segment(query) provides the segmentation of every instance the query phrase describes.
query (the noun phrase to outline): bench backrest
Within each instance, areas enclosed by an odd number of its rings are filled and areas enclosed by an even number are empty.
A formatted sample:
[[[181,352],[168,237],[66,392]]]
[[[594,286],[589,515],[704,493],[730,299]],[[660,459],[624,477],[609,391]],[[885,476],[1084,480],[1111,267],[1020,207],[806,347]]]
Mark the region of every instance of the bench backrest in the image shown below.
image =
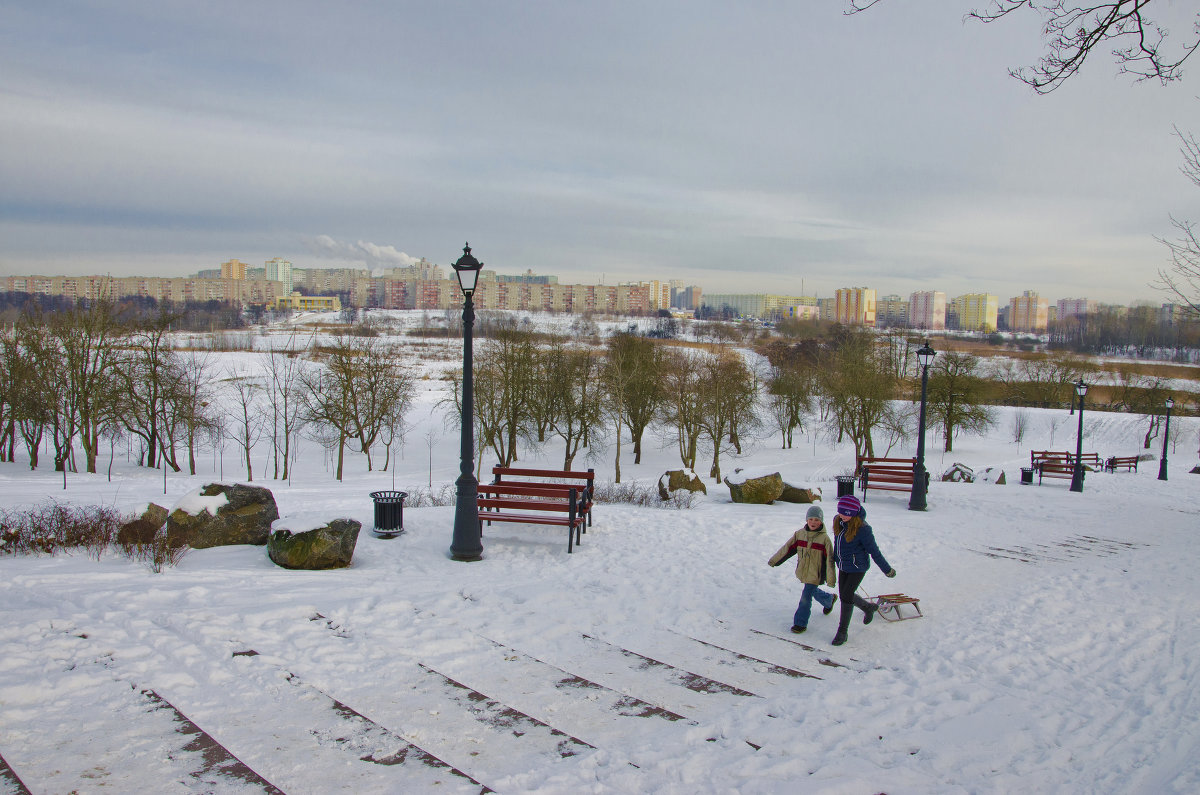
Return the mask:
[[[1044,461],[1073,461],[1074,455],[1067,451],[1038,451],[1030,450],[1031,461],[1031,465],[1035,465]]]
[[[492,472],[495,482],[500,483],[505,482],[505,478],[510,476],[541,478],[547,480],[578,480],[590,485],[595,481],[594,469],[590,468],[586,471],[566,470],[554,470],[507,467],[497,465],[492,467]]]
[[[882,468],[886,468],[897,469],[905,467],[914,468],[916,463],[916,458],[896,458],[878,457],[856,456],[856,473],[861,473],[864,466],[875,468],[877,472]]]

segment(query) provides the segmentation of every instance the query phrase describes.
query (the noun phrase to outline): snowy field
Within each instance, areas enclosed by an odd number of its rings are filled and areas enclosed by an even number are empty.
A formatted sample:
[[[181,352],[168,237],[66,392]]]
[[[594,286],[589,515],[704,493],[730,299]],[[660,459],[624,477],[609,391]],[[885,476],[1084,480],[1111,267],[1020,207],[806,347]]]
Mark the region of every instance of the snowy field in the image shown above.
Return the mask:
[[[427,381],[411,414],[407,445],[394,471],[368,473],[362,455],[349,458],[345,482],[334,482],[323,450],[307,446],[289,483],[265,479],[257,462],[254,483],[272,488],[283,518],[349,516],[364,523],[352,568],[325,572],[283,571],[258,546],[195,550],[160,575],[119,555],[0,558],[0,757],[0,792],[154,792],[396,793],[400,792],[925,793],[987,792],[1186,793],[1200,791],[1200,549],[1191,543],[1200,521],[1196,419],[1188,420],[1165,483],[1157,479],[1160,438],[1138,473],[1090,473],[1080,494],[1061,480],[1019,485],[1031,449],[1075,449],[1074,416],[1032,409],[1024,442],[1012,442],[1012,409],[1003,409],[989,437],[961,437],[949,455],[931,432],[927,460],[935,478],[954,462],[1004,470],[1008,483],[932,483],[927,513],[907,511],[907,494],[870,493],[867,518],[898,578],[872,570],[862,585],[867,594],[897,591],[919,597],[924,618],[863,626],[857,612],[846,646],[830,647],[838,616],[815,612],[806,635],[788,633],[800,588],[790,565],[770,569],[765,561],[803,521],[804,505],[739,506],[715,483],[693,509],[665,510],[603,504],[574,555],[557,528],[514,525],[486,528],[482,562],[450,561],[453,507],[407,509],[404,535],[388,541],[372,536],[371,490],[439,486],[457,477],[458,432],[442,425],[439,381]],[[151,501],[169,507],[206,482],[244,478],[235,450],[205,453],[196,477],[138,469],[118,451],[112,473],[61,475],[18,462],[0,464],[0,497],[10,510],[55,500],[135,511]],[[777,468],[788,481],[821,487],[831,515],[836,476],[853,468],[853,449],[804,434],[791,451],[769,436],[725,467]],[[1088,412],[1084,450],[1105,456],[1139,454],[1145,418]],[[674,447],[648,432],[644,463],[634,466],[627,442],[622,454],[623,479],[651,483],[679,462]],[[561,448],[550,442],[522,462],[558,468]],[[601,481],[612,478],[612,445],[593,462]]]

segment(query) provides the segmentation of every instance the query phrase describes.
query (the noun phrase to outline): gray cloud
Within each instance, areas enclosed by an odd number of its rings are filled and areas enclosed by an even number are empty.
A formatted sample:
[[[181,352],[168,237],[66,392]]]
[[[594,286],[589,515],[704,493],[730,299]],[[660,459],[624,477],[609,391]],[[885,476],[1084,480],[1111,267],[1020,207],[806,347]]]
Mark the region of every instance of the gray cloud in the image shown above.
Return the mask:
[[[1006,68],[1031,61],[1041,44],[1035,19],[966,25],[939,4],[885,3],[866,15],[844,18],[840,4],[612,3],[501,2],[213,3],[189,6],[124,0],[62,14],[51,3],[7,7],[0,98],[0,273],[54,266],[62,273],[162,262],[159,269],[213,267],[225,258],[287,257],[303,268],[338,261],[390,268],[420,256],[447,265],[468,239],[489,268],[556,273],[565,281],[682,278],[716,292],[766,290],[825,294],[851,283],[902,294],[915,290],[1067,293],[1114,301],[1154,296],[1147,286],[1167,257],[1153,236],[1171,236],[1169,213],[1197,218],[1195,189],[1180,175],[1172,125],[1196,129],[1194,87],[1131,85],[1099,61],[1053,96],[1037,97],[1006,76]]]

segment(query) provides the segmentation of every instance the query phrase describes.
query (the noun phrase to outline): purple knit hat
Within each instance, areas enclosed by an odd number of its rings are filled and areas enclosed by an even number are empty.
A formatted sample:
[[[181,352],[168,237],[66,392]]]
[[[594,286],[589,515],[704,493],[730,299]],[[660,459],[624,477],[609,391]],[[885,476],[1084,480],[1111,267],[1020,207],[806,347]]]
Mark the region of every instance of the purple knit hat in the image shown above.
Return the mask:
[[[837,513],[843,516],[852,517],[860,515],[862,511],[862,505],[859,499],[851,494],[840,498],[837,504]]]

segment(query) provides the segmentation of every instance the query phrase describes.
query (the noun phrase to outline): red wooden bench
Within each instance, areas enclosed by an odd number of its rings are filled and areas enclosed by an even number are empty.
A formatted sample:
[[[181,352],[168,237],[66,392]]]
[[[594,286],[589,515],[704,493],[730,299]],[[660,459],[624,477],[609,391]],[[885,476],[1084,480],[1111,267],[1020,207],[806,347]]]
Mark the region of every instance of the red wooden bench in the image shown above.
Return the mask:
[[[564,493],[572,487],[578,489],[579,513],[586,516],[588,528],[592,525],[592,515],[594,499],[594,470],[590,468],[586,471],[568,470],[554,470],[531,468],[508,467],[497,465],[492,467],[493,485],[528,485],[555,490]]]
[[[914,477],[916,458],[891,458],[858,456],[856,460],[856,471],[865,502],[868,489],[905,492],[911,492]],[[929,484],[929,474],[926,473],[926,490]]]
[[[1123,468],[1127,471],[1137,472],[1139,459],[1138,456],[1127,456],[1123,457],[1117,456],[1110,456],[1105,463],[1105,470],[1109,472],[1115,472],[1117,468]]]
[[[511,485],[501,484],[479,484],[477,502],[479,512],[480,530],[482,535],[483,523],[502,522],[549,525],[566,527],[568,531],[568,553],[573,552],[574,546],[580,543],[587,517],[580,510],[580,488],[571,485],[564,490],[544,487],[538,484]]]

